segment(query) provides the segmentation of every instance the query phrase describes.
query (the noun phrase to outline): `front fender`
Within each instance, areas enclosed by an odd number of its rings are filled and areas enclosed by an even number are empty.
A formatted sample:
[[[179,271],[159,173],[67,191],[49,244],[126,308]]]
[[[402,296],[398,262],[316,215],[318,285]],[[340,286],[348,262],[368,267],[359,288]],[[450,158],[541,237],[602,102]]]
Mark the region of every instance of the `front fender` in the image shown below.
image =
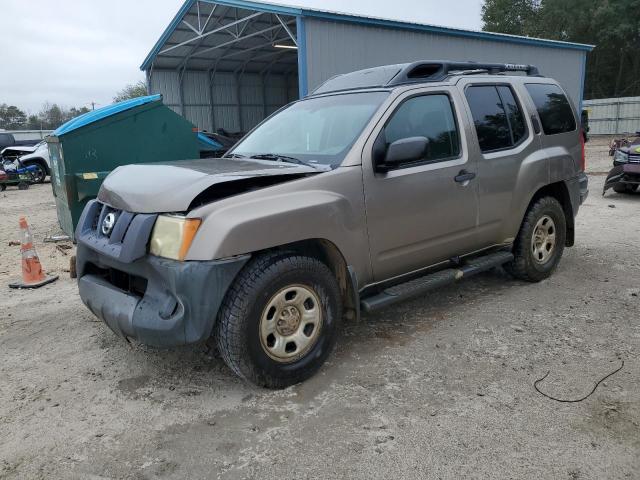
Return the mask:
[[[349,265],[353,265],[359,278],[368,278],[370,270],[360,168],[349,168],[339,172],[333,172],[325,175],[297,181],[224,200],[192,211],[188,216],[202,218],[203,222],[198,231],[187,256],[187,260],[211,260],[246,254],[309,239],[323,239],[332,242],[340,251]],[[331,185],[331,190],[319,186]]]

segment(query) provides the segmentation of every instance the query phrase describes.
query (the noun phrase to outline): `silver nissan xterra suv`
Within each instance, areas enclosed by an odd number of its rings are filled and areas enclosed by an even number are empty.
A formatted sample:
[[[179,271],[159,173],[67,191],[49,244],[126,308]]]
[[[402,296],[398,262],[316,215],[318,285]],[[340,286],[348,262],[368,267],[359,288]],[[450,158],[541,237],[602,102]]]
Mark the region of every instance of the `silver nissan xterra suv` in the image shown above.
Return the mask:
[[[214,339],[224,361],[239,376],[265,387],[280,388],[305,380],[318,370],[333,348],[343,318],[356,320],[361,310],[374,311],[503,264],[514,277],[535,283],[548,277],[558,265],[564,249],[574,244],[574,219],[588,192],[577,112],[558,83],[540,75],[535,67],[526,65],[425,61],[369,69],[331,78],[308,97],[284,107],[256,127],[223,158],[123,166],[108,175],[96,200],[87,204],[76,231],[79,292],[83,302],[117,334],[150,345],[169,347]]]

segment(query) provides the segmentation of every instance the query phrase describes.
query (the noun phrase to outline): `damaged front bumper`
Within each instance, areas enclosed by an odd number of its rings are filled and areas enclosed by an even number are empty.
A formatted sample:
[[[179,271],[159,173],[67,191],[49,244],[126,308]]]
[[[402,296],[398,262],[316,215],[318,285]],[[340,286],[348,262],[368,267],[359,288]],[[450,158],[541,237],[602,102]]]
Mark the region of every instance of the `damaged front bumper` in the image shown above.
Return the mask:
[[[249,259],[249,255],[225,260],[183,262],[161,258],[147,254],[146,249],[155,215],[137,215],[114,210],[93,200],[84,210],[77,229],[77,270],[80,297],[87,307],[117,334],[152,346],[169,347],[199,342],[206,339],[211,335],[217,314],[225,294],[236,276]],[[110,235],[103,235],[99,227],[101,218],[114,211],[118,220]]]
[[[606,178],[603,190],[603,195],[609,189],[619,186],[624,186],[630,188],[636,189],[640,188],[640,163],[627,163],[615,165]]]

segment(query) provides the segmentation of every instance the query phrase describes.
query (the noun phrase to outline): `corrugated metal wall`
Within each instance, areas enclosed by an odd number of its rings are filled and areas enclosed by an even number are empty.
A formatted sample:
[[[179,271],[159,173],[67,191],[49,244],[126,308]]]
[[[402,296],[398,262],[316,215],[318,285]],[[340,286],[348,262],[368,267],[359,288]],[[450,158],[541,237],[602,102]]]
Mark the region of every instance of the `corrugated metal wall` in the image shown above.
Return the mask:
[[[410,30],[365,25],[306,17],[307,75],[309,92],[334,75],[368,67],[427,59],[466,60],[489,62],[526,63],[537,65],[544,75],[557,79],[565,88],[577,107],[581,99],[584,51],[571,49],[526,45]],[[154,70],[150,73],[150,93],[162,93],[166,104],[201,128],[210,131],[222,128],[233,132],[249,130],[273,111],[298,97],[298,76],[273,74],[263,79],[260,75],[247,73],[239,76],[229,72],[217,72],[210,81],[208,71],[186,71],[181,86],[178,72],[174,70]]]
[[[309,92],[333,75],[381,65],[431,59],[512,63],[524,63],[537,65],[545,76],[553,77],[561,83],[577,106],[580,102],[583,60],[586,52],[571,49],[543,47],[477,39],[469,37],[463,38],[425,32],[404,30],[334,21],[305,18],[306,32]]]
[[[590,134],[611,134],[634,133],[640,130],[640,97],[621,97],[617,98],[590,100],[584,101],[584,107],[588,109],[589,113]]]
[[[154,94],[158,93],[162,94],[164,103],[178,113],[182,114],[199,128],[209,131],[214,131],[219,128],[223,128],[231,132],[248,131],[267,116],[282,106],[298,98],[298,80],[297,75],[286,76],[277,74],[272,74],[265,76],[247,73],[242,75],[226,72],[217,72],[210,83],[208,71],[186,71],[182,80],[182,93],[178,73],[172,70],[153,70],[150,76],[150,93]]]

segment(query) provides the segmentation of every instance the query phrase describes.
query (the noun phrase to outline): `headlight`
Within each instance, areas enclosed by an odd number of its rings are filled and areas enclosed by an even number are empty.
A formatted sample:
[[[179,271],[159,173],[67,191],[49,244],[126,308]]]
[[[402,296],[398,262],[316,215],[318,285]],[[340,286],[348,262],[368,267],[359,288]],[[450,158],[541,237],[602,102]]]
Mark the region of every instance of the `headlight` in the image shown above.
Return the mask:
[[[626,153],[620,150],[615,151],[614,160],[615,162],[624,163],[628,163],[628,157],[629,157],[628,153]]]
[[[150,253],[157,256],[181,261],[184,260],[199,227],[201,223],[201,219],[189,219],[184,217],[171,215],[159,215],[156,221],[152,232],[150,244]]]

